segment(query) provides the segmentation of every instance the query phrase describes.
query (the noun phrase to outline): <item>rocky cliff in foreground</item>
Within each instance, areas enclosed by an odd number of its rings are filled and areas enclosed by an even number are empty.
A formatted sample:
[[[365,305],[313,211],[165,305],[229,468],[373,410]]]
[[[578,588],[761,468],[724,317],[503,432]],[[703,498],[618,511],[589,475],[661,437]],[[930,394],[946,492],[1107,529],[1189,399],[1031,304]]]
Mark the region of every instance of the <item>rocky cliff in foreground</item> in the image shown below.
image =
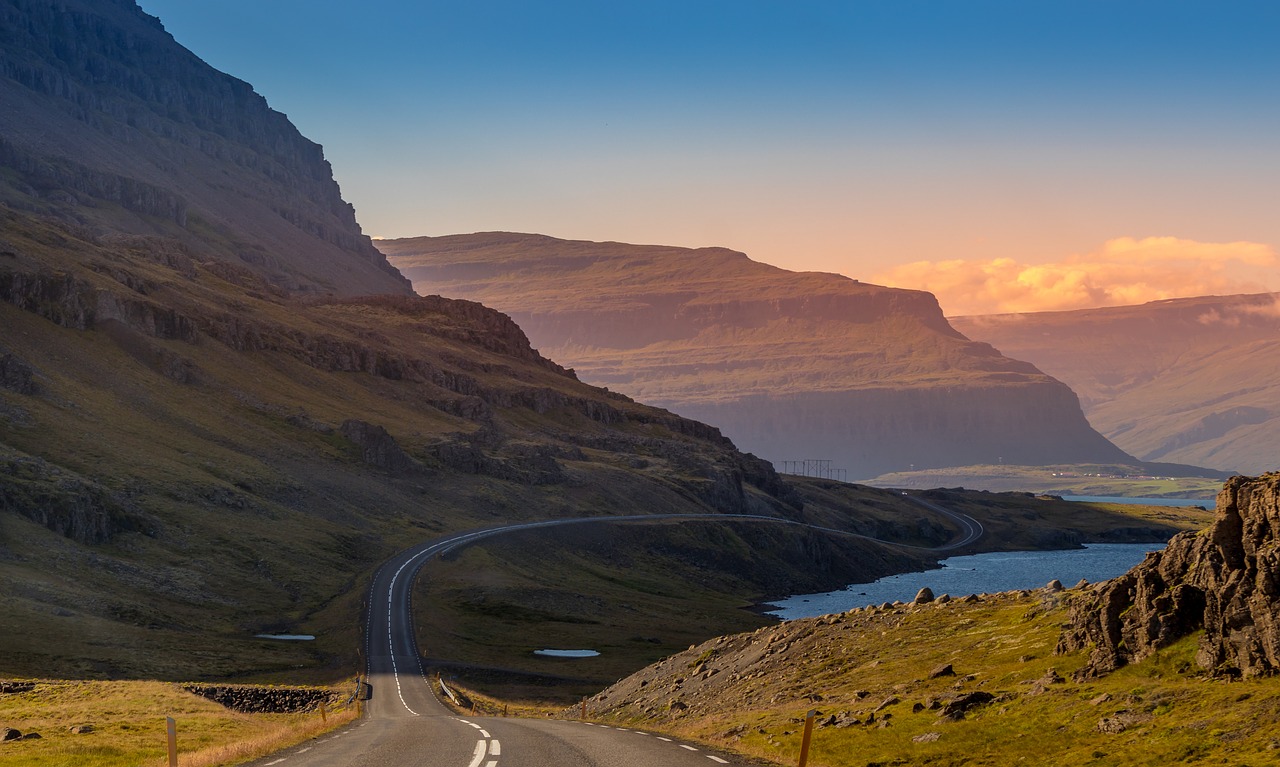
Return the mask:
[[[1127,574],[1094,586],[1091,592],[1073,605],[1070,623],[1059,643],[1058,652],[1093,648],[1084,676],[1101,674],[1149,656],[1184,635],[1204,629],[1196,662],[1215,674],[1250,677],[1275,673],[1280,667],[1280,473],[1270,473],[1258,478],[1233,477],[1218,495],[1216,520],[1207,531],[1178,534],[1164,551],[1151,554]]]
[[[973,342],[951,328],[931,294],[866,284],[837,274],[786,271],[724,248],[686,248],[572,241],[528,234],[486,233],[378,241],[378,247],[413,281],[416,291],[482,301],[511,315],[544,354],[574,368],[581,379],[718,426],[739,445],[774,462],[811,458],[826,459],[854,480],[892,471],[978,464],[1133,463],[1133,459],[1088,426],[1072,390],[1031,365],[1006,357],[988,344]]]

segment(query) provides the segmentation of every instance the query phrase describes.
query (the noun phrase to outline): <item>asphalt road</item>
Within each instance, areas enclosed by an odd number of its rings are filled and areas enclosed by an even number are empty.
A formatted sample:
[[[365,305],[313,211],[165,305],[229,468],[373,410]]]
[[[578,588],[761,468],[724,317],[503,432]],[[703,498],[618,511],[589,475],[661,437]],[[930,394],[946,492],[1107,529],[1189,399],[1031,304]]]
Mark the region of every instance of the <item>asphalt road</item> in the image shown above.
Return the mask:
[[[703,520],[742,521],[796,524],[841,535],[867,537],[766,516],[709,514],[705,515],[646,515],[558,520],[517,524],[455,534],[408,549],[385,563],[374,576],[368,598],[366,657],[370,696],[362,719],[327,735],[254,762],[253,767],[529,767],[705,767],[716,764],[745,764],[729,755],[653,733],[576,721],[457,716],[436,698],[420,659],[412,619],[412,585],[420,568],[433,557],[489,537],[517,531],[573,524]],[[915,498],[919,503],[952,519],[962,528],[956,539],[937,550],[950,550],[972,542],[982,533],[980,523]]]

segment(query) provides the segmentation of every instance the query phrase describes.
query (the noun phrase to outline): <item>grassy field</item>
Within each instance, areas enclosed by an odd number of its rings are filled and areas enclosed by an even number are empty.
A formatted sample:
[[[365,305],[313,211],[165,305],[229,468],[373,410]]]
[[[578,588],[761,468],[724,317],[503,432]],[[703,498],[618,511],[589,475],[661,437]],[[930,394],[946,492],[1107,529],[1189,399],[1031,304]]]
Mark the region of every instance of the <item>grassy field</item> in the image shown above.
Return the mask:
[[[600,718],[611,723],[663,730],[782,764],[795,764],[805,714],[819,711],[809,764],[815,767],[1007,765],[1163,765],[1188,762],[1256,766],[1276,764],[1280,740],[1280,679],[1270,678],[1231,682],[1204,677],[1193,662],[1198,635],[1188,637],[1148,660],[1099,679],[1075,682],[1071,674],[1084,664],[1084,654],[1053,655],[1069,596],[1009,594],[980,603],[855,612],[836,617],[794,622],[783,639],[791,644],[780,660],[759,662],[766,675],[734,674],[740,679],[703,693],[713,705],[646,715],[635,705],[614,709]],[[958,722],[942,718],[931,704],[970,690],[992,693],[994,701],[969,710]],[[708,672],[731,662],[710,642],[673,659],[672,665],[685,677],[698,661]],[[931,670],[952,663],[956,675],[930,678]],[[661,677],[649,684],[661,686],[671,679]]]
[[[1214,478],[1145,476],[1142,470],[1136,467],[1085,465],[1051,466],[977,465],[973,466],[885,474],[868,481],[873,486],[922,489],[961,486],[966,488],[996,492],[1015,491],[1061,495],[1204,499],[1210,506],[1223,480]]]
[[[316,712],[292,714],[249,714],[233,712],[214,702],[188,692],[175,683],[39,680],[32,691],[0,695],[0,726],[40,735],[39,739],[24,739],[0,744],[0,767],[161,767],[167,763],[166,716],[175,719],[180,763],[184,767],[209,767],[243,762],[301,742],[354,720],[356,710],[343,708],[329,712],[326,719]],[[92,732],[74,733],[70,728],[91,726]]]

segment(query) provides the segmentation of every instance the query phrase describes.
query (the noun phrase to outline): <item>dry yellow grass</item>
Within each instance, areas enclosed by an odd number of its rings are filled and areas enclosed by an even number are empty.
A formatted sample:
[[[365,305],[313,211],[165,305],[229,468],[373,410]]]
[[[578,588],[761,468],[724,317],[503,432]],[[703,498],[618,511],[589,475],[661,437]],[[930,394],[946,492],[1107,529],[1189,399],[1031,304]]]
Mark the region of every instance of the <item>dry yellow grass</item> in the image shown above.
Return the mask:
[[[208,767],[237,764],[301,742],[353,720],[355,710],[330,711],[325,722],[318,713],[278,714],[248,714],[231,711],[212,701],[186,692],[178,684],[156,682],[39,680],[31,691],[0,695],[0,726],[11,727],[25,733],[40,733],[40,739],[12,741],[0,746],[0,767],[135,767],[142,765],[161,767],[167,763],[166,717],[173,717],[177,724],[179,763],[182,767]],[[81,734],[71,732],[72,727],[90,725],[93,731]]]

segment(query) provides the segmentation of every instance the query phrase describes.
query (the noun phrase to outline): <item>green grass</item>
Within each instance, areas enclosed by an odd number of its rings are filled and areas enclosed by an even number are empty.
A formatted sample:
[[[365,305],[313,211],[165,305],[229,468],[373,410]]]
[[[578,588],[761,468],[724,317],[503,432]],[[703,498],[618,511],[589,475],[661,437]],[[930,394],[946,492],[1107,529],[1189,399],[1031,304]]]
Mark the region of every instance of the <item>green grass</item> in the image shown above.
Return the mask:
[[[1150,659],[1099,679],[1074,683],[1070,674],[1084,665],[1084,654],[1052,655],[1066,609],[1041,593],[1025,597],[1006,596],[981,604],[849,613],[825,625],[820,619],[793,623],[789,633],[796,638],[787,663],[777,663],[763,680],[752,679],[717,689],[709,710],[692,710],[685,716],[646,716],[626,705],[605,717],[605,721],[667,731],[782,764],[795,763],[804,713],[817,708],[821,721],[832,715],[863,720],[885,699],[900,699],[876,713],[876,723],[816,728],[810,762],[815,767],[859,767],[872,764],[953,765],[1163,765],[1199,760],[1207,764],[1274,765],[1280,741],[1280,678],[1228,682],[1207,678],[1193,663],[1199,635],[1188,636]],[[957,691],[983,690],[997,696],[993,703],[972,710],[961,721],[945,721],[929,708],[913,712],[913,706]],[[958,676],[928,679],[931,668],[951,662]],[[1065,680],[1058,684],[1036,685],[1052,668]],[[1103,720],[1124,722],[1123,730],[1109,733],[1099,729]]]

